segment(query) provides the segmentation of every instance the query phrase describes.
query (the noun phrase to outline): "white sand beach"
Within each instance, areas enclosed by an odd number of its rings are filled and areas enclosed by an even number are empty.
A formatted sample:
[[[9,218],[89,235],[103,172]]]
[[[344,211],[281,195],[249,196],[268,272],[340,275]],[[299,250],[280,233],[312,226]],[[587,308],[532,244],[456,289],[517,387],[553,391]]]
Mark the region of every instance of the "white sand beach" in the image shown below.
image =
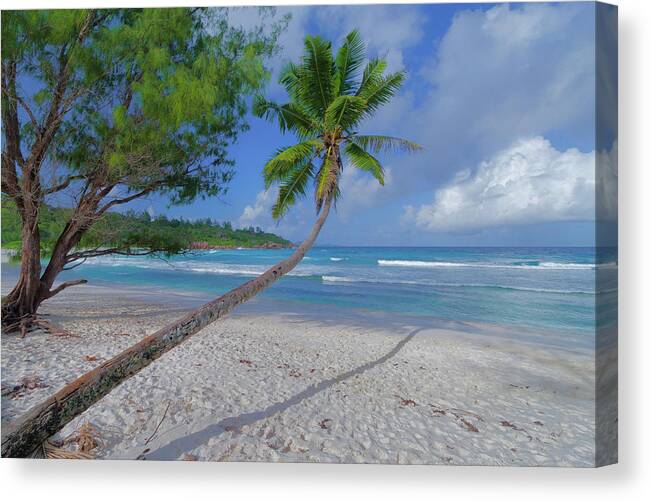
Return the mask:
[[[67,426],[60,437],[68,436],[86,422],[99,432],[101,446],[92,451],[97,458],[112,459],[380,463],[423,464],[590,466],[594,465],[594,356],[589,350],[556,348],[518,339],[518,332],[469,324],[442,325],[389,317],[364,321],[364,315],[329,317],[325,305],[321,317],[244,308],[208,327],[127,381]],[[43,305],[51,320],[79,337],[64,337],[32,332],[27,338],[2,335],[2,419],[5,424],[64,385],[189,310],[189,302],[173,296],[151,295],[95,286],[72,288]]]

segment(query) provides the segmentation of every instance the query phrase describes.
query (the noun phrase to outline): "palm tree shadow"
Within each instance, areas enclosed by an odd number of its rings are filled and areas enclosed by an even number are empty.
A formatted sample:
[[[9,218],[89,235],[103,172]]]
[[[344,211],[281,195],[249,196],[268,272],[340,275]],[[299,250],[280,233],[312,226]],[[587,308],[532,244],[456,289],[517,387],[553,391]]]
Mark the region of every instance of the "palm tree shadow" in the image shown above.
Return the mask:
[[[264,409],[222,419],[222,420],[190,434],[175,439],[160,448],[141,454],[138,459],[163,460],[173,460],[178,458],[182,453],[197,448],[209,440],[218,436],[231,427],[240,428],[268,418],[289,408],[341,382],[354,376],[359,375],[387,361],[393,357],[420,331],[426,328],[421,327],[414,330],[407,335],[390,351],[381,357],[344,373],[334,378],[324,380],[317,384],[310,386],[297,394],[281,402],[275,403]]]

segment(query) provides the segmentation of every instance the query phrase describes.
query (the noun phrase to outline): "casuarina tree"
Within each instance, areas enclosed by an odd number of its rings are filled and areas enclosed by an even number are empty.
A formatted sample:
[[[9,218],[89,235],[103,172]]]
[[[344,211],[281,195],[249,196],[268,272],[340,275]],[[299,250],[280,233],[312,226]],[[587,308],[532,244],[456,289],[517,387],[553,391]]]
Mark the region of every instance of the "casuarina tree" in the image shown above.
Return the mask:
[[[223,193],[233,173],[226,149],[245,127],[247,97],[259,91],[267,76],[262,62],[274,51],[277,28],[245,30],[230,26],[224,9],[166,9],[64,10],[6,11],[2,13],[2,193],[18,210],[22,224],[21,272],[15,288],[2,300],[3,331],[26,330],[39,319],[35,315],[41,303],[70,286],[85,282],[81,280],[54,284],[61,271],[81,264],[86,258],[113,253],[127,254],[178,251],[178,243],[151,233],[139,234],[114,228],[101,239],[95,233],[92,246],[85,245],[84,236],[106,212],[154,192],[174,203],[186,203],[198,197]],[[43,249],[39,227],[39,213],[44,203],[62,198],[72,208],[69,219],[51,249]],[[41,265],[46,251],[47,265]]]

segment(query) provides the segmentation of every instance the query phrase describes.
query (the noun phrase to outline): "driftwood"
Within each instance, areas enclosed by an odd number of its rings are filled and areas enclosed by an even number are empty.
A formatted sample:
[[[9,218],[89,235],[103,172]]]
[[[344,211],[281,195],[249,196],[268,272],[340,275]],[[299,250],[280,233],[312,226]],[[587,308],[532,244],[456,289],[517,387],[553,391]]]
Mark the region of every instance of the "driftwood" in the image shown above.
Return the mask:
[[[27,413],[2,428],[2,457],[27,457],[46,440],[120,384],[134,375],[165,353],[205,327],[225,315],[238,305],[253,297],[290,271],[299,263],[315,241],[329,213],[332,200],[327,200],[308,237],[290,256],[250,281],[193,311],[178,321],[157,331],[98,367],[65,386],[55,394],[31,409]]]

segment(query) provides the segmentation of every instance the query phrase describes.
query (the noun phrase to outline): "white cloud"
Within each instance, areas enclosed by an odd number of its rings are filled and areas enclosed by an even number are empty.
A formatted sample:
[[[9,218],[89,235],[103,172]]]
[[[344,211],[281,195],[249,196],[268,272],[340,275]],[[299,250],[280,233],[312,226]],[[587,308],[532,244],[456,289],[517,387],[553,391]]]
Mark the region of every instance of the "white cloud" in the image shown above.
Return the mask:
[[[268,221],[275,198],[277,195],[277,190],[266,190],[258,193],[255,201],[252,205],[248,205],[244,208],[243,212],[238,221],[241,226],[260,226],[262,221],[268,223]]]
[[[310,207],[305,201],[300,201],[293,207],[288,212],[282,219],[278,220],[273,219],[272,214],[272,208],[278,194],[278,188],[274,186],[267,190],[260,191],[256,196],[254,203],[246,206],[237,221],[240,227],[259,226],[265,231],[271,232],[292,240],[301,240],[306,236],[309,226],[313,221],[314,209]]]
[[[385,167],[384,186],[380,185],[378,181],[368,173],[363,172],[351,166],[346,166],[343,170],[340,182],[341,196],[337,203],[337,213],[343,222],[347,222],[352,213],[357,209],[370,207],[375,205],[380,201],[381,197],[391,191],[393,184],[393,177],[391,168]]]
[[[520,141],[493,156],[490,160],[481,163],[474,175],[457,177],[453,182],[437,191],[433,202],[416,208],[407,206],[404,215],[404,220],[431,231],[450,231],[469,230],[511,224],[539,223],[548,221],[593,220],[595,216],[595,153],[581,153],[576,149],[569,149],[563,152],[557,150],[544,138],[537,137]]]
[[[318,10],[318,17],[325,28],[332,27],[331,34],[335,46],[351,30],[357,28],[369,51],[371,57],[379,56],[386,58],[388,65],[388,71],[395,71],[403,68],[403,58],[402,51],[419,43],[423,36],[423,27],[425,19],[419,11],[419,7],[404,5],[374,5],[370,6],[339,6],[323,7]]]
[[[446,127],[452,126],[452,132],[464,132],[464,136],[490,149],[500,142],[511,142],[515,135],[543,134],[550,129],[571,125],[594,115],[594,22],[587,9],[575,5],[555,5],[526,4],[519,6],[501,5],[485,11],[467,11],[459,14],[441,42],[435,62],[424,73],[437,90],[431,95],[431,117]]]
[[[419,142],[426,149],[399,166],[403,174],[396,181],[401,187],[396,194],[443,182],[457,170],[478,162],[507,147],[518,138],[538,136],[557,137],[562,131],[564,139],[586,145],[591,140],[594,124],[594,21],[590,4],[572,4],[557,5],[537,4],[502,5],[486,10],[464,10],[456,15],[450,27],[420,70],[408,72],[408,82],[425,88],[404,92],[385,107],[365,127],[373,131],[398,135]]]

